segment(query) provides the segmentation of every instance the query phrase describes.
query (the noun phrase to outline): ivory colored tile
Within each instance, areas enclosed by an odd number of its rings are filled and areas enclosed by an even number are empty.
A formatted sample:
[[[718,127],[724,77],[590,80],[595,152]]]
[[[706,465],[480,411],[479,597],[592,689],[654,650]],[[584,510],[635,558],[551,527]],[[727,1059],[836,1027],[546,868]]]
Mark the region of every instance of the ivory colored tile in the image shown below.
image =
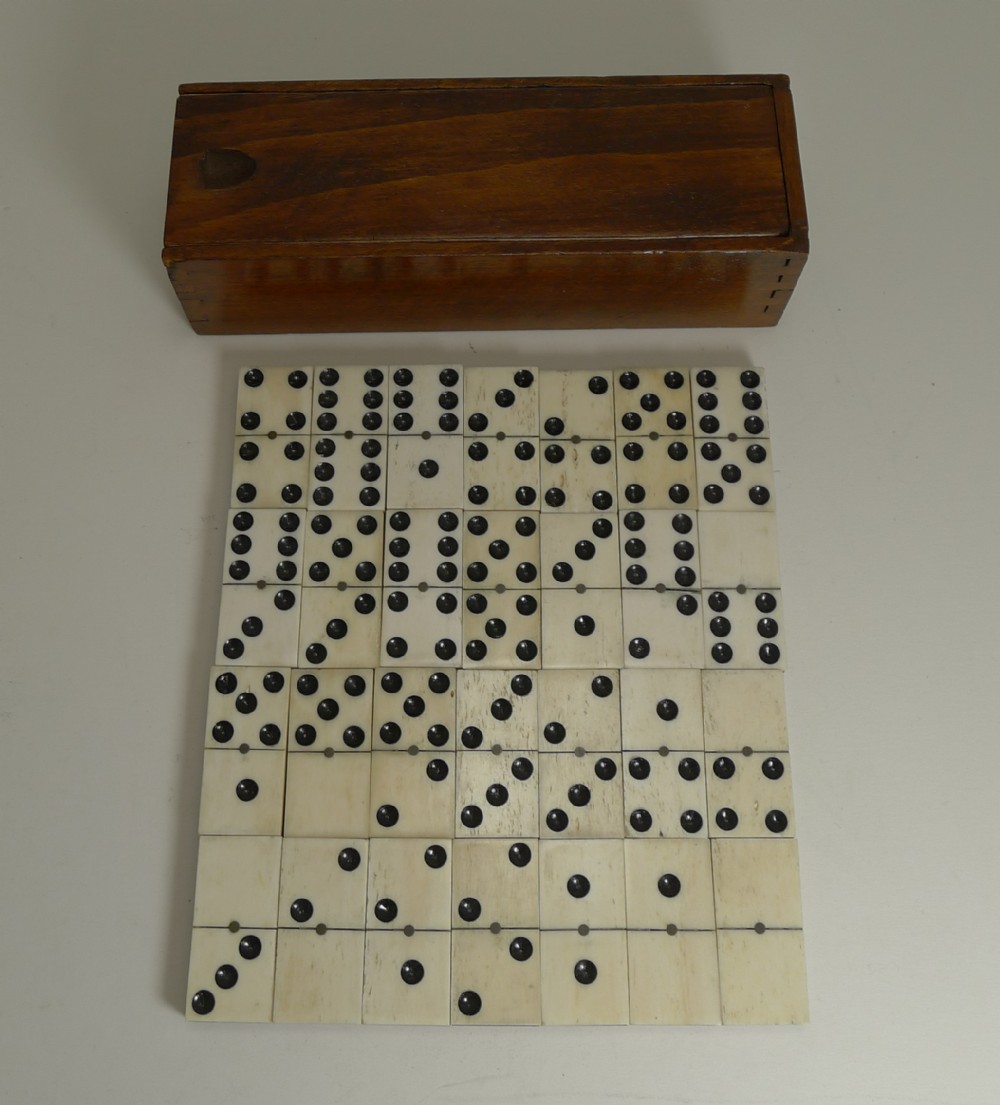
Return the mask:
[[[614,669],[561,670],[548,668],[539,674],[538,724],[541,750],[548,752],[562,751],[572,754],[575,750],[616,752],[621,748],[621,723],[620,678],[624,674]]]
[[[463,622],[464,666],[469,668],[538,669],[541,663],[541,616],[540,593],[536,591],[504,590],[468,590],[463,593],[464,603]]]
[[[615,510],[617,503],[617,470],[615,460],[615,444],[613,440],[586,440],[578,442],[571,440],[543,441],[540,468],[541,510],[545,513],[560,511],[568,513],[582,513],[590,511],[607,512]]]
[[[289,715],[290,742],[289,750],[293,752],[356,751],[370,752],[372,745],[372,707],[374,674],[371,668],[347,669],[296,670],[291,673],[291,697]]]
[[[541,950],[542,1024],[560,1024],[627,1024],[629,1020],[628,966],[625,931],[591,931],[584,937],[577,933],[542,931],[540,935]]]
[[[276,509],[299,508],[305,506],[309,474],[308,436],[271,438],[257,435],[237,438],[235,443],[230,508]]]
[[[517,836],[538,837],[539,827],[537,753],[522,751],[462,750],[458,754],[458,775],[452,828],[456,837],[483,837],[506,838]]]
[[[482,931],[457,931],[452,934],[451,997],[451,1024],[536,1025],[541,1021],[541,978],[538,930],[493,932]]]
[[[618,668],[622,667],[622,596],[619,590],[589,590],[582,594],[572,590],[546,590],[542,602],[542,655],[544,668]]]
[[[197,877],[194,911],[194,925],[200,927],[228,926],[234,923],[244,928],[273,928],[276,922],[282,841],[280,837],[220,836],[202,836],[199,841]]]
[[[700,553],[702,586],[709,588],[776,588],[780,586],[777,539],[776,514],[767,512],[733,511],[704,511],[699,516]]]
[[[370,817],[369,833],[371,837],[397,836],[404,837],[449,836],[455,822],[456,765],[454,752],[432,751],[377,751],[372,754]]]
[[[288,724],[290,671],[286,668],[255,668],[232,664],[224,667],[214,667],[211,671],[207,717],[206,747],[235,749],[246,743],[252,749],[285,749]]]
[[[738,441],[714,438],[695,441],[695,462],[698,491],[697,506],[702,513],[722,511],[774,511],[774,478],[769,441],[743,439]]]
[[[386,494],[386,510],[415,508],[454,509],[463,501],[463,440],[457,437],[434,436],[427,439],[415,436],[390,436],[388,440]]]
[[[204,753],[199,831],[203,836],[216,834],[262,836],[281,835],[285,777],[285,751],[268,749],[244,752],[235,749],[207,749]]]
[[[266,929],[232,932],[227,929],[195,928],[192,935],[186,1014],[189,1020],[215,1020],[233,1022],[269,1022],[271,1018],[274,985],[275,933]]]
[[[223,584],[246,582],[272,584],[299,582],[301,574],[304,512],[300,510],[280,509],[242,509],[229,511],[226,534],[227,551],[224,562]]]
[[[373,668],[378,665],[381,622],[382,590],[376,587],[338,589],[324,588],[303,588],[301,623],[298,630],[297,663],[303,667],[346,668]]]
[[[542,929],[575,929],[582,925],[603,929],[624,929],[626,917],[623,841],[618,840],[563,841],[543,840],[539,842],[540,860],[540,925]]]
[[[632,509],[620,512],[621,586],[625,589],[687,589],[699,586],[699,542],[697,517],[695,511],[677,510]]]
[[[670,669],[638,670],[634,669],[621,672],[621,725],[623,749],[656,750],[666,747],[671,750],[701,750],[704,745],[702,714],[702,673],[697,670]]]
[[[625,642],[624,667],[673,668],[702,668],[704,661],[704,637],[699,595],[688,592],[667,591],[663,593],[631,590],[621,593],[622,623]]]
[[[377,930],[406,928],[448,930],[451,925],[451,839],[396,839],[378,838],[371,841],[369,855],[369,878],[366,927]]]
[[[751,930],[729,930],[718,932],[718,951],[723,1024],[801,1024],[809,1021],[803,936],[800,930],[767,930],[761,933]]]
[[[466,511],[462,553],[464,562],[463,585],[466,589],[484,590],[499,587],[521,590],[539,588],[540,540],[538,514],[525,511],[481,511],[474,513]]]
[[[379,663],[384,666],[427,666],[458,663],[462,649],[462,592],[457,589],[385,588],[382,616]]]
[[[484,367],[467,367],[464,373],[464,400],[465,434],[495,434],[502,433],[511,436],[538,436],[538,370],[534,368]]]
[[[379,586],[382,577],[384,513],[376,510],[360,510],[334,509],[327,511],[311,511],[303,531],[303,554],[304,572],[302,581],[305,586],[335,587],[341,584],[348,587]]]
[[[401,932],[369,931],[366,935],[362,1018],[364,1023],[420,1025],[448,1024],[450,1020],[450,982],[451,932],[416,932],[410,937]]]
[[[387,431],[386,418],[387,367],[366,365],[317,366],[314,377],[313,396],[314,403],[312,433],[361,434]]]
[[[468,510],[538,510],[539,464],[537,438],[513,437],[498,438],[480,435],[465,439],[463,506]]]
[[[308,504],[311,509],[355,511],[380,511],[386,508],[387,458],[387,438],[381,435],[357,436],[348,433],[311,439]]]
[[[614,374],[616,419],[616,432],[619,437],[634,435],[648,436],[653,433],[664,435],[691,434],[691,391],[688,369],[679,368],[639,368],[620,370]]]
[[[489,750],[494,746],[504,750],[536,750],[538,746],[537,723],[537,674],[532,672],[489,670],[460,670],[458,674],[457,726],[461,748],[472,750]]]
[[[545,588],[614,588],[620,587],[620,571],[617,529],[617,517],[613,515],[577,514],[560,514],[545,515],[541,530],[541,585]]]
[[[686,930],[715,928],[712,854],[708,839],[629,839],[624,842],[627,922],[629,929],[664,929],[669,925]]]
[[[455,733],[457,680],[455,669],[446,667],[426,668],[399,667],[376,670],[375,677],[373,720],[375,747],[380,750],[417,748],[429,750],[455,749]]]
[[[733,753],[706,757],[706,773],[709,820],[709,835],[716,837],[793,837],[795,833],[790,770],[787,753],[779,754],[754,753],[749,755]]]
[[[627,823],[626,835],[644,838],[665,837],[687,838],[707,835],[705,769],[704,756],[699,752],[672,752],[665,756],[659,752],[653,753],[631,753],[623,756],[624,804]]]
[[[660,438],[655,440],[635,437],[617,441],[617,470],[619,510],[626,510],[630,507],[647,510],[693,509],[697,503],[693,438],[687,437]]]
[[[775,671],[703,671],[701,675],[704,707],[705,749],[711,751],[723,751],[747,748],[758,751],[785,751],[788,747],[787,728],[782,673]]]
[[[396,365],[389,368],[389,416],[390,432],[402,434],[461,434],[463,427],[463,386],[461,365]]]
[[[323,753],[302,753],[287,757],[284,837],[363,837],[368,835],[371,755],[367,753],[337,753],[330,755]]]
[[[628,931],[630,1018],[631,1024],[673,1024],[682,1025],[719,1024],[721,1019],[718,960],[715,933],[711,931],[680,932],[674,933]]]
[[[543,753],[539,757],[539,782],[538,793],[540,830],[542,837],[575,838],[621,838],[624,831],[622,760],[620,753],[589,752],[575,755]]]
[[[319,924],[332,929],[364,928],[367,885],[368,841],[363,838],[290,838],[283,841],[278,914],[278,925],[287,928],[315,928]]]
[[[703,591],[705,628],[705,668],[763,669],[783,670],[785,647],[782,629],[783,619],[780,590],[721,590]]]
[[[266,435],[271,433],[282,435],[308,433],[313,391],[313,369],[308,367],[253,366],[241,370],[237,390],[236,415],[236,438],[249,434]]]
[[[222,666],[232,663],[251,666],[289,668],[295,666],[300,616],[300,589],[296,586],[264,586],[231,584],[223,587],[220,608],[216,664]]]
[[[531,837],[501,840],[456,839],[453,848],[452,903],[452,924],[456,929],[485,928],[498,923],[505,929],[537,929],[539,924],[539,885],[538,840]]]
[[[462,560],[463,515],[461,510],[415,509],[397,509],[386,516],[384,561],[386,586],[461,586]]]
[[[361,1022],[365,935],[364,931],[341,931],[330,929],[320,934],[313,930],[286,930],[278,931],[274,989],[273,1021],[281,1022],[336,1024]]]
[[[612,374],[607,371],[595,372],[544,370],[539,375],[539,431],[544,438],[610,439],[615,433],[614,391],[611,385]]]
[[[702,369],[696,372],[691,383],[696,434],[710,436],[767,437],[769,430],[764,388],[761,369],[722,368]]]
[[[721,928],[749,928],[761,923],[770,928],[802,928],[802,917],[797,848],[796,840],[790,839],[717,840],[711,841],[713,863],[717,924]]]

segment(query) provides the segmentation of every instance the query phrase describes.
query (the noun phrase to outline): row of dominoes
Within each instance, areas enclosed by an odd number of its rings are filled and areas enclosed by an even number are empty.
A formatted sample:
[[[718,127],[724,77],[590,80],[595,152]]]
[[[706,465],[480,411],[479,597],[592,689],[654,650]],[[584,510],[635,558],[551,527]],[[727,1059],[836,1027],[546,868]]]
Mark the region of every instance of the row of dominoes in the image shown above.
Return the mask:
[[[331,667],[400,665],[422,667],[441,663],[486,668],[777,668],[785,666],[779,590],[718,589],[703,597],[690,591],[623,591],[614,589],[472,592],[443,588],[316,588],[285,586],[230,585],[223,588],[216,662],[222,664]]]
[[[590,752],[786,752],[788,747],[781,675],[777,673],[745,671],[548,669],[533,673],[434,668],[277,669],[233,666],[212,669],[204,746],[214,748],[369,751],[373,748],[430,751],[465,749],[556,752],[579,755]]]
[[[713,511],[773,511],[773,471],[769,442],[761,439],[695,439],[691,437],[559,440],[506,436],[501,439],[350,435],[311,437],[250,436],[237,439],[233,464],[232,507],[347,509],[474,509],[578,513],[632,508],[668,510],[682,507]]]
[[[803,1019],[801,916],[793,841],[599,841],[585,844],[521,839],[487,841],[239,838],[209,837],[202,839],[190,977],[189,1017],[201,1018],[387,1023],[736,1023],[759,1018],[761,995],[768,991],[781,1019]]]
[[[205,834],[312,836],[367,835],[373,838],[440,836],[495,838],[517,835],[590,839],[654,836],[768,837],[794,835],[787,753],[704,754],[700,752],[652,753],[591,752],[579,755],[526,751],[436,751],[316,752],[285,755],[285,750],[205,750],[200,831]]]
[[[237,402],[237,435],[283,435],[307,433],[448,436],[506,435],[560,439],[612,439],[617,436],[690,434],[697,437],[766,437],[769,429],[760,373],[752,369],[623,369],[615,372],[545,371],[529,368],[471,368],[423,365],[419,366],[345,366],[314,368],[250,368],[242,374]]]
[[[708,513],[649,510],[605,514],[544,514],[417,509],[393,511],[300,511],[269,509],[242,509],[229,512],[224,583],[301,583],[307,587],[422,586],[459,586],[469,589],[504,587],[663,589],[777,588],[779,580],[774,513]]]

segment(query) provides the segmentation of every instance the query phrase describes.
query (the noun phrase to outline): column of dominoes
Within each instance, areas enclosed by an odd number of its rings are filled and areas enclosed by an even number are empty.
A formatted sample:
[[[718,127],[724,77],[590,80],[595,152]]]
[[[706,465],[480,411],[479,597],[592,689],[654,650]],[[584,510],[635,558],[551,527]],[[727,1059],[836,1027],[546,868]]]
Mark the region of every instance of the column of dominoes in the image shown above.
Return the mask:
[[[312,369],[245,369],[239,382],[231,501],[228,513],[216,665],[211,671],[199,827],[200,838],[189,983],[189,1015],[199,1019],[264,1020],[271,1019],[279,918],[278,914],[290,704],[299,649],[303,551],[309,481],[313,379]]]
[[[770,432],[762,378],[754,369],[706,369],[692,374],[692,391],[699,504],[698,524],[706,654],[702,679],[706,776],[718,942],[722,1018],[725,1023],[798,1022],[807,1018],[801,910],[783,689],[784,641],[776,538]]]

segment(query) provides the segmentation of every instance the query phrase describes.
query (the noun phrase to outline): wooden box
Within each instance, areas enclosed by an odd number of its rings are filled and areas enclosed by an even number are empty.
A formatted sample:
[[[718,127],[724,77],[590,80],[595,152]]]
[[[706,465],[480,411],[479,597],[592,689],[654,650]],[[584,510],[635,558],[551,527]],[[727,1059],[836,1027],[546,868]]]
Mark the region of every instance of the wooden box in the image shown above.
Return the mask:
[[[786,76],[666,77],[438,80],[182,85],[176,111],[163,256],[174,288],[195,331],[204,334],[518,328],[760,326],[777,323],[808,255],[807,225],[790,91]]]

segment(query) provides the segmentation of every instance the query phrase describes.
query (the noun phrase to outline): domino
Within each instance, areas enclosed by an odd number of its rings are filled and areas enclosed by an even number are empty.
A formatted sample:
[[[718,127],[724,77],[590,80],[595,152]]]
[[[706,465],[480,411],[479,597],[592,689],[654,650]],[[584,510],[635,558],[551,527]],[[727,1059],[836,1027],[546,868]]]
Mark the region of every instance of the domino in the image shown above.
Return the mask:
[[[461,511],[445,510],[407,509],[390,512],[386,521],[385,532],[385,579],[392,585],[415,586],[459,586],[461,577],[463,524]]]
[[[383,509],[386,501],[386,438],[382,436],[361,436],[350,433],[339,436],[319,436],[312,439],[310,465],[308,469],[308,501],[311,508],[346,510],[363,508],[367,510]],[[285,498],[284,489],[280,497]]]
[[[234,454],[231,506],[235,509],[253,507],[259,509],[281,509],[300,506],[304,502],[309,476],[308,440],[297,437],[246,436],[238,439]]]
[[[386,432],[387,366],[325,366],[315,370],[312,433],[317,434],[370,434]]]
[[[578,441],[552,440],[544,444],[540,459],[541,511],[564,511],[568,513],[606,512],[615,509],[617,501],[617,466],[615,460],[615,444],[614,440]]]
[[[541,977],[538,930],[488,931],[455,931],[452,936],[452,963],[451,1024],[538,1025],[541,1019]]]
[[[773,471],[769,441],[714,439],[699,440],[695,460],[697,480],[700,493],[699,508],[706,513],[716,510],[773,510]]]
[[[287,369],[250,367],[240,373],[237,394],[236,436],[255,435],[284,435],[308,433],[309,421],[312,409],[313,371],[312,367]]]
[[[336,751],[361,750],[370,752],[372,745],[373,705],[373,671],[369,669],[341,669],[323,668],[318,670],[295,670],[290,679],[288,719],[290,751],[321,751],[331,755]]]
[[[535,838],[493,839],[464,838],[455,840],[452,886],[452,927],[456,930],[487,928],[538,930],[539,925],[539,903],[538,842]]]
[[[463,635],[466,667],[511,668],[522,667],[534,670],[540,666],[541,616],[540,596],[537,592],[508,590],[500,586],[492,590],[464,592]]]
[[[439,434],[461,434],[463,425],[462,402],[463,396],[462,367],[458,365],[433,366],[429,365],[400,365],[389,368],[389,407],[391,432],[402,434],[428,435]]]
[[[537,439],[502,436],[494,439],[481,436],[467,439],[464,469],[465,503],[466,507],[496,510],[519,510],[536,507],[539,491],[539,459]]]
[[[269,584],[298,582],[301,570],[304,512],[297,510],[263,509],[238,509],[230,512],[227,527],[228,554],[225,562],[224,582],[249,582]]]
[[[305,567],[304,586],[359,587],[375,584],[382,579],[384,515],[380,512],[344,510],[311,512],[305,529],[303,556]]]
[[[615,433],[615,400],[611,373],[607,371],[586,372],[572,371],[546,371],[540,374],[539,389],[539,417],[541,438],[568,438],[572,440],[611,439]]]
[[[206,742],[208,748],[240,748],[251,749],[280,748],[285,746],[289,715],[290,673],[288,669],[254,668],[246,666],[229,665],[212,669],[210,682]]]
[[[692,408],[697,436],[720,437],[769,437],[769,427],[762,374],[756,369],[729,368],[697,370],[691,382]]]
[[[465,373],[464,411],[467,435],[489,434],[495,436],[500,434],[527,437],[537,437],[539,431],[537,370],[533,368],[466,368]]]
[[[271,1020],[274,984],[275,932],[267,930],[257,931],[195,928],[192,940],[188,991],[189,995],[187,1017],[193,1020],[218,1020],[242,1022],[265,1022]]]
[[[534,589],[539,586],[540,540],[540,519],[536,513],[502,512],[466,512],[463,545],[463,587],[470,588],[496,587]]]
[[[621,370],[615,374],[614,400],[618,436],[688,435],[692,433],[691,385],[688,371],[684,369],[659,369],[642,368]]]

